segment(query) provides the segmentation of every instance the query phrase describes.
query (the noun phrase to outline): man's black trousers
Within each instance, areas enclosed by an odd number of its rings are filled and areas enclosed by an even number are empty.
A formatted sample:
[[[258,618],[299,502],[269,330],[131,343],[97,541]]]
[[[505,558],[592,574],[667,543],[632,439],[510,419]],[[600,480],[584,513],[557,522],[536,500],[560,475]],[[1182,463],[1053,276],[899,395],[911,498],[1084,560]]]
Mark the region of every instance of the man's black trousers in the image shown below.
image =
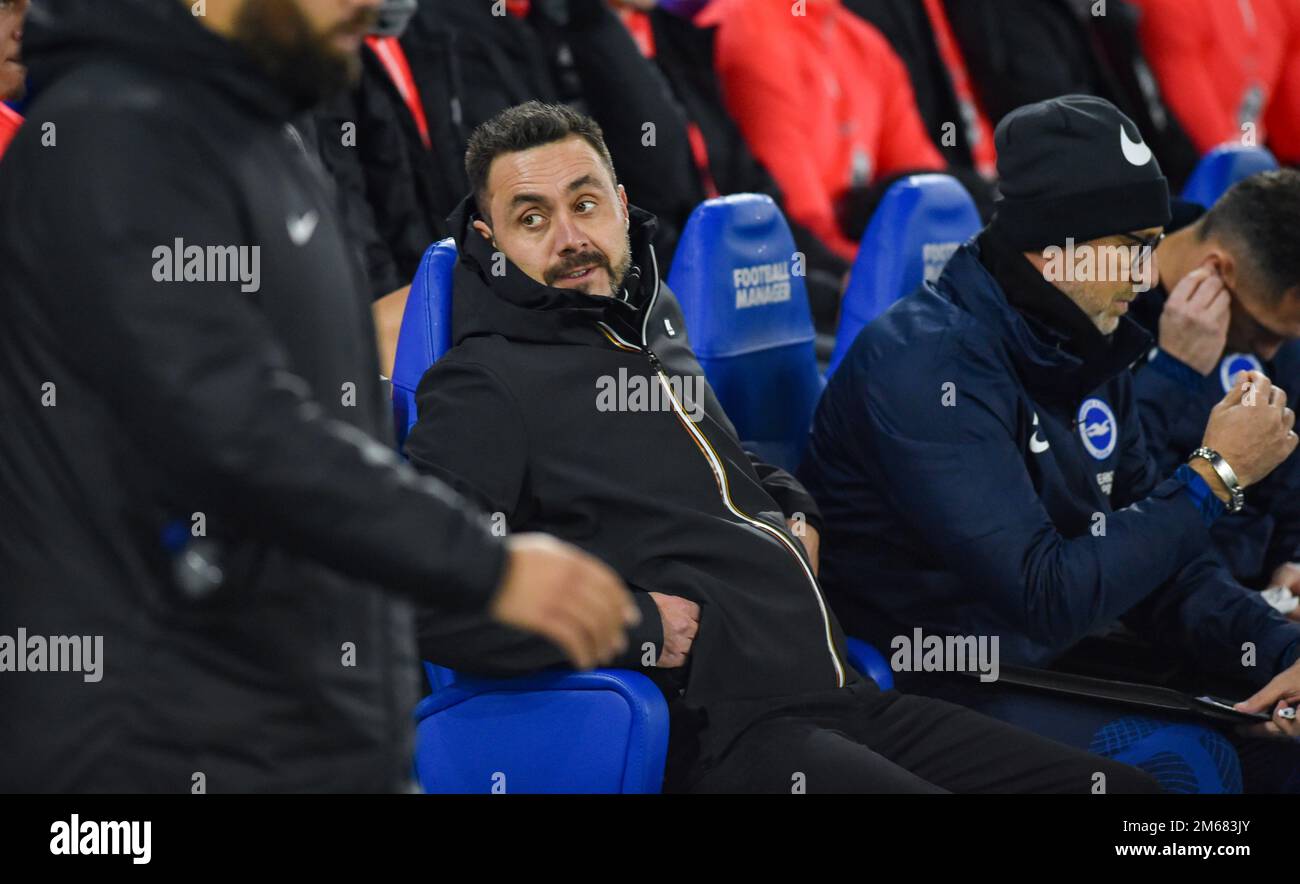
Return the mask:
[[[712,763],[692,766],[680,780],[670,768],[669,783],[693,792],[756,793],[1060,793],[1089,794],[1150,793],[1160,791],[1154,779],[1137,769],[1067,746],[944,701],[879,689],[865,680],[797,706],[768,713],[744,729]]]

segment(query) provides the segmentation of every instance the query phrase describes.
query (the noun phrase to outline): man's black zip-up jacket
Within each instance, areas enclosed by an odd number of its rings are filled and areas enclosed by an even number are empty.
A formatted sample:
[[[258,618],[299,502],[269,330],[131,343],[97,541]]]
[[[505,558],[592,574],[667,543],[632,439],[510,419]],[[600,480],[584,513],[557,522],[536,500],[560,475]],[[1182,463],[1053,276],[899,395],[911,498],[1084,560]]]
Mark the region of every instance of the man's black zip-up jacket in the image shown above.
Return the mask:
[[[658,652],[662,626],[649,591],[688,598],[701,606],[700,626],[685,670],[647,670],[674,700],[711,715],[708,738],[718,740],[765,709],[859,680],[845,661],[842,637],[797,539],[785,525],[796,512],[821,526],[813,501],[791,475],[753,462],[708,386],[701,412],[659,396],[667,410],[606,410],[598,396],[608,379],[640,377],[648,387],[694,390],[703,373],[688,344],[681,308],[661,280],[651,245],[653,217],[632,208],[633,274],[624,299],[589,295],[536,283],[507,260],[503,276],[492,276],[493,249],[470,225],[468,200],[449,221],[461,251],[454,273],[453,347],[423,378],[417,394],[419,419],[406,445],[412,463],[455,486],[516,531],[547,531],[586,549],[612,566],[634,590],[645,615],[623,665],[639,665],[646,641]],[[420,624],[420,651],[435,662],[476,673],[506,675],[561,664],[562,657],[546,643],[470,618],[430,618]]]

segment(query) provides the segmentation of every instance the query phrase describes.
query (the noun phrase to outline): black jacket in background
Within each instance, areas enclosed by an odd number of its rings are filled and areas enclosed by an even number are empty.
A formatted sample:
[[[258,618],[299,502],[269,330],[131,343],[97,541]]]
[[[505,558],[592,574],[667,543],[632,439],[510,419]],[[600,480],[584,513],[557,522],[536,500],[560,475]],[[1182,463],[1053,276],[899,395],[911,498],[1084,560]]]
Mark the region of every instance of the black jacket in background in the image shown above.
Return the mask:
[[[547,531],[607,561],[633,589],[646,615],[621,665],[638,666],[643,642],[661,642],[661,624],[649,591],[681,596],[701,605],[700,629],[685,669],[647,670],[674,703],[674,741],[689,733],[684,715],[708,716],[702,739],[705,758],[759,714],[859,679],[846,663],[841,632],[785,519],[800,511],[817,527],[821,519],[809,495],[788,473],[753,463],[708,386],[698,423],[669,410],[601,410],[596,399],[601,377],[638,376],[656,385],[656,365],[670,378],[700,378],[703,373],[689,346],[680,308],[655,271],[651,218],[634,209],[632,238],[640,278],[627,301],[542,286],[508,263],[504,277],[491,276],[492,247],[470,228],[467,204],[450,222],[462,252],[454,272],[453,347],[424,377],[418,391],[419,420],[407,441],[407,455],[418,468],[446,480],[492,512],[502,514],[511,531]],[[419,638],[423,657],[461,670],[510,675],[563,662],[548,644],[468,617],[422,619]]]
[[[4,428],[0,451],[0,635],[103,636],[103,680],[87,683],[79,673],[3,673],[0,685],[0,791],[189,791],[201,772],[208,792],[394,790],[408,783],[416,667],[410,605],[378,590],[380,584],[410,600],[474,611],[485,606],[503,567],[503,548],[450,490],[400,465],[387,443],[391,411],[381,395],[368,299],[341,236],[324,178],[285,121],[307,109],[291,105],[238,47],[202,27],[185,5],[167,0],[45,0],[32,10],[25,49],[38,90],[29,119],[56,125],[57,147],[41,146],[41,125],[27,126],[12,144],[0,175],[0,407]],[[260,288],[242,292],[240,282],[157,282],[159,251],[179,240],[187,246],[260,248]],[[194,512],[205,515],[207,539],[224,547],[222,583],[196,600],[182,593],[161,537],[168,522],[191,526]]]
[[[962,48],[980,102],[994,127],[1006,114],[1020,106],[1068,94],[1090,94],[1108,99],[1133,120],[1158,158],[1161,167],[1176,191],[1193,171],[1200,155],[1165,103],[1141,48],[1137,33],[1137,10],[1122,0],[1108,0],[1105,15],[1092,16],[1093,0],[944,0],[955,37]]]
[[[461,162],[472,129],[507,108],[529,100],[568,103],[593,117],[601,125],[616,168],[632,199],[662,219],[655,241],[663,255],[671,255],[682,225],[702,196],[691,156],[685,118],[655,66],[641,55],[628,31],[603,0],[536,0],[527,19],[492,15],[493,4],[458,0],[424,0],[402,40],[429,119],[436,150]],[[452,173],[444,157],[438,163],[444,175],[458,175],[457,201],[469,188],[462,169]],[[647,122],[655,125],[653,146],[643,144]],[[455,204],[444,207],[449,215]]]
[[[410,284],[429,245],[445,237],[444,217],[465,191],[460,178],[449,180],[440,171],[444,161],[438,152],[425,146],[415,121],[379,58],[368,48],[364,48],[362,78],[356,87],[332,100],[314,114],[316,142],[322,160],[339,190],[340,210],[351,238],[363,251],[371,297],[378,298]],[[354,124],[354,137],[345,142],[344,126]]]

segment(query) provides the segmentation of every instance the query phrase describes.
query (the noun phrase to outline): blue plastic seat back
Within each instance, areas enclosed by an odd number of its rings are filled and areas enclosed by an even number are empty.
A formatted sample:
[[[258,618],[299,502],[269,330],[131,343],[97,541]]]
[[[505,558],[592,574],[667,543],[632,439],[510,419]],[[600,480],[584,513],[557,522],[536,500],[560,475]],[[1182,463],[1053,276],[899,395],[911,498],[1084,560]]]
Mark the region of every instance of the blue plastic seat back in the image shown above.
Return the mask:
[[[787,469],[796,467],[806,444],[814,408],[822,387],[814,350],[814,333],[804,278],[807,272],[782,212],[769,196],[756,194],[739,194],[707,200],[693,211],[679,241],[668,283],[682,305],[691,344],[708,380],[744,444],[768,462]]]
[[[645,675],[625,670],[599,670],[582,673],[547,673],[510,680],[460,678],[425,699],[417,709],[416,775],[426,793],[656,793],[662,786],[669,730],[666,704],[660,691]]]
[[[978,211],[967,190],[953,177],[941,174],[925,174],[906,177],[890,187],[878,206],[860,244],[841,305],[838,331],[827,374],[832,374],[861,330],[898,300],[918,288],[925,280],[935,280],[954,251],[979,231],[981,224]]]
[[[411,287],[399,332],[392,379],[397,446],[400,451],[416,418],[415,392],[423,375],[451,346],[452,271],[458,255],[454,240],[447,238],[431,245],[423,257]]]
[[[1201,159],[1183,189],[1182,198],[1209,208],[1234,184],[1257,173],[1278,169],[1278,164],[1272,153],[1264,147],[1246,146],[1232,141],[1210,151]]]

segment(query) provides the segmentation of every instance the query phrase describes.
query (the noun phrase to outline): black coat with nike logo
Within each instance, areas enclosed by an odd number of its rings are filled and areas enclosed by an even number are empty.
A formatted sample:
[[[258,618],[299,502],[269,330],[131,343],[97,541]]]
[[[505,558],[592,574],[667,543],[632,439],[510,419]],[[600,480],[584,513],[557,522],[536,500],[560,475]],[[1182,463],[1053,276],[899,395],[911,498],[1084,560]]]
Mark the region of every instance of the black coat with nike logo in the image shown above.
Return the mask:
[[[701,606],[700,626],[685,669],[647,670],[674,700],[710,716],[706,740],[710,745],[772,707],[859,680],[844,658],[842,635],[786,519],[799,511],[819,526],[815,504],[793,477],[749,457],[708,386],[702,412],[658,396],[669,410],[606,410],[598,400],[604,378],[641,377],[645,384],[691,389],[702,371],[689,346],[680,307],[660,278],[652,247],[653,217],[634,208],[631,234],[636,268],[624,300],[543,286],[506,261],[503,276],[492,276],[493,249],[471,226],[465,202],[449,222],[459,241],[460,258],[454,270],[453,347],[423,378],[417,394],[419,419],[407,442],[407,455],[418,468],[436,475],[504,518],[512,531],[547,531],[604,559],[635,591],[643,611],[643,627],[633,635],[624,665],[639,665],[647,641],[658,651],[662,626],[649,591],[688,598]],[[561,663],[558,653],[544,642],[469,618],[429,618],[419,626],[423,656],[452,667],[487,674],[518,673]]]
[[[394,790],[408,783],[417,669],[410,607],[380,586],[411,599],[475,610],[485,606],[504,564],[503,548],[449,489],[404,467],[390,447],[391,412],[381,392],[367,295],[330,209],[333,196],[284,123],[300,111],[237,46],[208,31],[176,0],[46,0],[32,9],[26,48],[37,88],[28,123],[0,165],[0,570],[0,634],[103,636],[102,680],[87,683],[79,673],[0,672],[0,791],[190,791],[201,782],[206,791]],[[245,292],[238,281],[160,282],[178,238],[189,247],[258,248],[259,287]],[[196,525],[194,513],[221,553],[222,579],[200,599],[188,598],[161,537],[166,524]]]

